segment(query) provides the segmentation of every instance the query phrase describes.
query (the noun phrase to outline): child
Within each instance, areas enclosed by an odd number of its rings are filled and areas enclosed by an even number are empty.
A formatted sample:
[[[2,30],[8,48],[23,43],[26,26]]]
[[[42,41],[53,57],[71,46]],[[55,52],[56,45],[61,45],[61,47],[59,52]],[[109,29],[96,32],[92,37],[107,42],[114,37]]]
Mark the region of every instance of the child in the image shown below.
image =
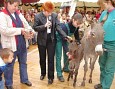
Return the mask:
[[[11,49],[5,48],[4,49],[0,49],[0,89],[4,89],[4,82],[2,80],[2,74],[4,71],[7,64],[7,63],[11,63],[13,59],[13,54],[14,56],[13,51],[9,50]]]

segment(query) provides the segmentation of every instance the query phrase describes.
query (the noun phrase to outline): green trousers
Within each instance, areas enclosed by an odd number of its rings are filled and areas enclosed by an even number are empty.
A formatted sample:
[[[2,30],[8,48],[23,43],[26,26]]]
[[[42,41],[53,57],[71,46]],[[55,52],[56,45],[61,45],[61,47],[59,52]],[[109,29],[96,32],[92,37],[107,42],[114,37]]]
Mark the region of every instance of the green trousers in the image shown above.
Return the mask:
[[[102,56],[101,55],[99,59],[100,71],[100,82],[102,85],[102,89],[110,89],[112,82],[114,78],[115,66],[115,41],[111,41],[111,42],[104,41],[104,43],[103,47],[107,49],[108,50],[104,52]]]
[[[57,38],[56,49],[55,55],[56,57],[56,66],[57,76],[62,76],[62,68],[61,63],[62,65],[61,61],[62,55],[62,48],[65,48],[62,46],[64,46],[68,47],[68,43],[66,42],[62,42],[62,38],[61,37],[60,38],[58,34],[56,37]],[[64,71],[69,71],[68,67],[68,63],[65,62],[69,59],[68,58],[66,54],[67,50],[65,49],[63,49],[63,56],[64,64],[65,68],[64,66]],[[66,64],[65,65],[65,63],[66,63]]]

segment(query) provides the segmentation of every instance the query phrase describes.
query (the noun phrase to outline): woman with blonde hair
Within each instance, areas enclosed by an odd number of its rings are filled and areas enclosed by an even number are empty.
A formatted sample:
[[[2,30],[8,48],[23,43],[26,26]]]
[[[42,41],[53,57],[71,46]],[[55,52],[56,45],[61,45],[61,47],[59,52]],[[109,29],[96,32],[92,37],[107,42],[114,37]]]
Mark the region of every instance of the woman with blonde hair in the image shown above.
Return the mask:
[[[99,57],[100,73],[100,84],[95,85],[94,88],[97,89],[110,89],[112,83],[114,78],[115,68],[114,64],[115,66],[115,7],[114,0],[99,0],[98,3],[99,5],[103,6],[104,10],[101,15],[99,21],[103,23],[103,27],[105,32],[104,39],[103,48],[107,50],[108,51],[104,51],[103,55]]]

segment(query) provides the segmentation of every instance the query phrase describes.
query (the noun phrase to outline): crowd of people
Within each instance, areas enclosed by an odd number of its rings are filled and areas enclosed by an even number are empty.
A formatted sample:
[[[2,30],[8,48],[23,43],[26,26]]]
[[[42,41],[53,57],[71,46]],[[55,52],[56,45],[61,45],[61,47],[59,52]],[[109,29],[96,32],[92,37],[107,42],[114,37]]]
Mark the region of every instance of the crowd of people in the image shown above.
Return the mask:
[[[41,74],[40,79],[41,80],[42,80],[48,75],[48,80],[48,84],[52,84],[54,79],[55,61],[54,61],[56,58],[56,67],[57,77],[60,82],[64,82],[65,80],[62,72],[66,72],[69,72],[67,60],[68,60],[68,58],[66,54],[68,51],[68,40],[72,40],[73,36],[76,41],[79,46],[81,44],[79,34],[79,26],[83,23],[84,19],[91,20],[95,18],[97,22],[103,22],[103,27],[105,32],[103,48],[105,48],[109,51],[104,52],[102,56],[100,56],[99,61],[101,74],[100,75],[100,83],[94,86],[95,89],[110,89],[114,76],[115,67],[113,66],[115,63],[114,49],[115,47],[115,37],[114,33],[115,23],[115,15],[114,0],[102,0],[101,3],[105,6],[105,10],[101,13],[100,11],[93,11],[95,10],[85,12],[83,11],[76,10],[74,15],[70,19],[67,13],[54,13],[54,5],[51,1],[47,1],[43,3],[42,8],[43,6],[43,10],[41,12],[37,12],[37,10],[23,11],[25,10],[18,10],[18,7],[21,0],[7,0],[5,1],[4,2],[4,7],[0,12],[0,20],[1,18],[0,26],[1,42],[0,40],[1,45],[0,56],[0,89],[4,89],[4,86],[2,77],[1,76],[4,71],[5,87],[8,89],[13,89],[13,70],[16,57],[18,58],[20,73],[20,82],[28,86],[32,86],[32,84],[29,80],[28,78],[27,67],[27,48],[29,48],[29,45],[34,44],[32,45],[37,44],[39,53]],[[63,71],[62,70],[61,60],[62,58],[62,47],[63,49],[63,57],[64,65],[63,63],[64,68]],[[46,55],[48,59],[48,66],[46,65]],[[48,73],[46,72],[47,68],[45,67],[48,67]],[[97,1],[100,2],[100,0]]]

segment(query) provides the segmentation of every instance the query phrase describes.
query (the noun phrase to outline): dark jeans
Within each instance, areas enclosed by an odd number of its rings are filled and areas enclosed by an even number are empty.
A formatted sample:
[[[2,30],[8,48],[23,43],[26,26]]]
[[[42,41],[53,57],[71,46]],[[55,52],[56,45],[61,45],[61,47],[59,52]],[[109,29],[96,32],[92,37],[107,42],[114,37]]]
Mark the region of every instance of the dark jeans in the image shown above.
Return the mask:
[[[47,40],[46,46],[38,45],[40,60],[41,74],[42,75],[46,75],[46,51],[47,51],[48,65],[48,79],[54,79],[54,62],[55,48],[55,41],[52,42],[51,39],[50,35],[48,35]]]
[[[4,81],[2,79],[0,82],[0,89],[4,89]]]

